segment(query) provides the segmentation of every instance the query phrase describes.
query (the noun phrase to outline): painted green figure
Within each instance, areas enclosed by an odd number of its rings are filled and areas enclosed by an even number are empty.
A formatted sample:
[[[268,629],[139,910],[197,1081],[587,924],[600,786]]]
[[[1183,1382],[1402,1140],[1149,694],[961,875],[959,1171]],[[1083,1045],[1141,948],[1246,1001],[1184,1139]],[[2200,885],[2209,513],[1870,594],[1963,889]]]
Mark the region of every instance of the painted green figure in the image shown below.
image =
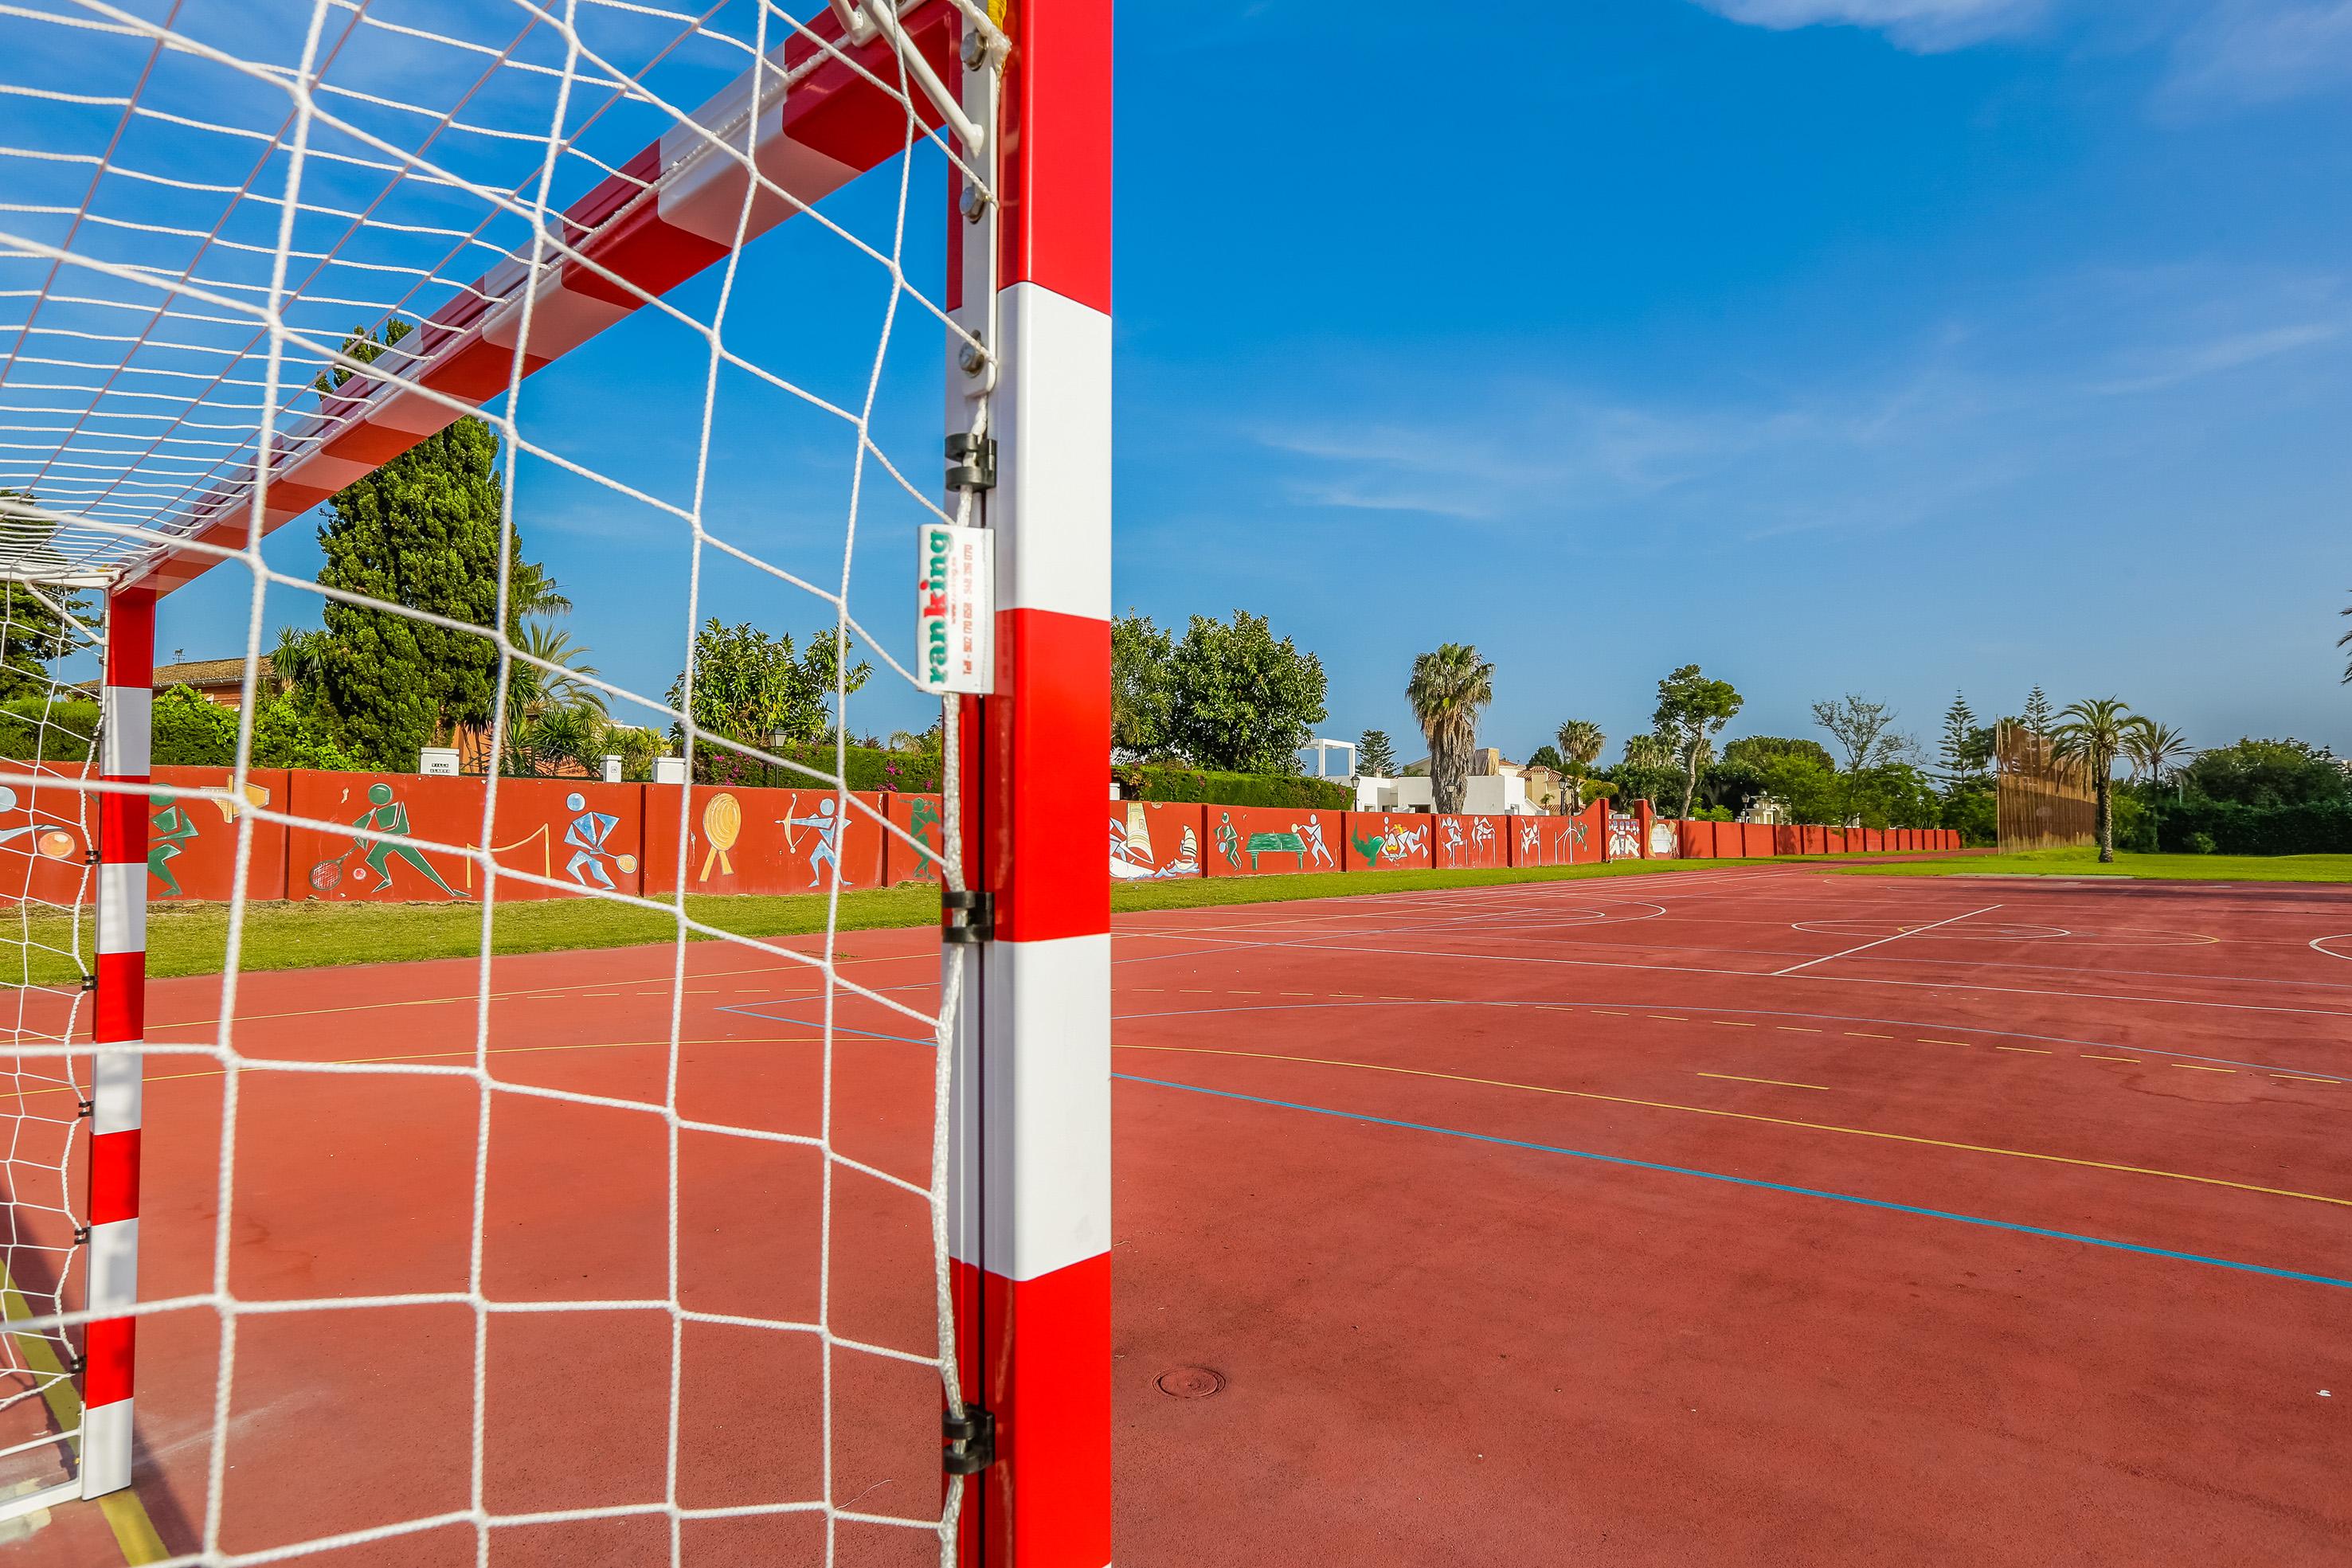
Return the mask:
[[[1378,834],[1366,838],[1350,837],[1350,841],[1360,856],[1369,863],[1377,865],[1386,847],[1386,840]]]
[[[388,888],[390,881],[387,860],[395,857],[407,863],[453,900],[467,896],[449,887],[415,846],[384,840],[373,842],[363,859]],[[354,821],[353,826],[388,834],[408,835],[413,831],[404,804],[395,800],[390,784],[379,782],[369,788],[368,797],[372,810]],[[355,840],[355,849],[368,841]]]
[[[909,820],[909,835],[927,850],[937,852],[942,847],[927,830],[943,823],[943,816],[927,797],[917,795],[911,802]],[[939,876],[939,862],[925,861],[921,873],[926,879]]]
[[[181,807],[174,796],[151,794],[150,806],[162,808],[150,819],[154,831],[151,839],[147,864],[150,874],[163,882],[165,897],[183,897],[183,890],[169,867],[169,862],[182,854],[184,846],[198,836],[198,826]]]
[[[1239,836],[1231,821],[1229,813],[1221,813],[1220,822],[1215,833],[1215,841],[1230,867],[1240,870]]]

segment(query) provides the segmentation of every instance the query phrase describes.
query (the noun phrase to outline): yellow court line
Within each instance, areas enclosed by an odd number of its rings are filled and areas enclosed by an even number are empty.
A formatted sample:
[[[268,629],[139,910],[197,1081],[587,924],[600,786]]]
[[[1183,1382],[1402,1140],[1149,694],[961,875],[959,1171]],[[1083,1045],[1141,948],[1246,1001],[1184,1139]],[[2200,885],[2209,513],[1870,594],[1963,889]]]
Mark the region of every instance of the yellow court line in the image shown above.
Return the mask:
[[[1996,1045],[1994,1049],[2005,1051],[2033,1054],[2054,1054],[2053,1051],[2036,1048],[2026,1048],[2000,1045]],[[1957,1042],[1930,1042],[1934,1043],[1958,1043]]]
[[[1622,1018],[1630,1017],[1627,1013],[1604,1009],[1592,1009],[1597,1016],[1604,1016]]]
[[[1661,1021],[1689,1021],[1686,1018],[1676,1015],[1646,1015],[1652,1019]]]
[[[1260,1060],[1347,1068],[1373,1072],[1451,1081],[1548,1095],[1758,1123],[1886,1141],[2122,1173],[2309,1201],[2352,1209],[2352,1199],[2141,1166],[1792,1119],[1424,1070],[1315,1057],[1202,1047],[1134,1045],[1114,1042],[1116,1049]]]
[[[1828,1092],[1828,1087],[1751,1077],[1700,1071],[1695,1075],[1705,1078],[1740,1082],[1823,1092]]]
[[[2286,1081],[2327,1083],[2340,1082],[2338,1080],[2287,1074],[2271,1074],[2275,1078]]]
[[[2137,1059],[2110,1055],[2095,1055],[2088,1053],[2082,1053],[2082,1059],[2088,1060],[2113,1061],[2138,1064],[2141,1059]]]
[[[12,1334],[29,1369],[42,1379],[42,1397],[62,1431],[74,1434],[68,1440],[79,1462],[83,1408],[79,1391],[46,1337],[36,1334]],[[134,1490],[126,1488],[97,1500],[128,1568],[164,1561],[170,1554]],[[0,1261],[0,1315],[12,1322],[34,1316],[6,1270]]]
[[[230,1021],[236,1024],[405,1008],[475,1003],[483,999],[481,992],[474,992],[438,997],[404,998],[259,1014],[236,1014]],[[490,1001],[520,999],[550,993],[570,993],[583,999],[595,999],[580,994],[596,988],[644,983],[606,979],[565,986],[540,986],[488,993]],[[694,975],[689,979],[726,978],[749,974],[773,974],[776,965]],[[834,960],[834,967],[901,961],[921,954],[887,956],[868,958],[839,957]],[[150,1021],[147,1029],[217,1028],[217,1019],[179,1021]],[[793,996],[816,996],[822,989],[790,993]],[[243,978],[278,971],[247,971]],[[668,995],[667,989],[636,994]],[[500,955],[504,957],[524,957],[535,955]],[[631,994],[618,991],[608,993],[615,998]]]
[[[1892,1035],[1862,1031],[1844,1031],[1848,1037],[1884,1040],[1892,1040]]]
[[[1707,1020],[1716,1027],[1730,1027],[1751,1028],[1755,1027],[1753,1023],[1735,1020]]]
[[[2192,1063],[2175,1062],[2170,1065],[2185,1070],[2221,1073],[2233,1073],[2238,1070],[2224,1068],[2205,1066]]]
[[[1777,1030],[1788,1032],[1801,1032],[1819,1033],[1823,1032],[1821,1029],[1802,1026],[1795,1026],[1779,1025],[1775,1027]]]
[[[283,1058],[258,1059],[277,1062],[293,1062],[298,1066],[389,1064],[404,1061],[473,1057],[476,1051],[470,1049],[350,1058],[296,1059]],[[667,1039],[648,1040],[604,1041],[530,1046],[490,1047],[488,1055],[539,1053],[594,1050],[650,1048],[668,1045]],[[824,1043],[823,1035],[787,1037],[728,1037],[679,1040],[679,1047],[727,1044],[761,1045]],[[224,1077],[226,1069],[211,1068],[186,1072],[144,1075],[142,1084]],[[73,1086],[59,1086],[20,1092],[18,1099],[29,1099],[39,1095],[80,1092]],[[283,1069],[247,1067],[247,1073],[276,1072]]]
[[[1962,1047],[1967,1046],[1969,1042],[1925,1037],[1918,1037],[1918,1042],[1927,1044]],[[2000,1048],[2003,1049],[2027,1049],[2025,1048]]]

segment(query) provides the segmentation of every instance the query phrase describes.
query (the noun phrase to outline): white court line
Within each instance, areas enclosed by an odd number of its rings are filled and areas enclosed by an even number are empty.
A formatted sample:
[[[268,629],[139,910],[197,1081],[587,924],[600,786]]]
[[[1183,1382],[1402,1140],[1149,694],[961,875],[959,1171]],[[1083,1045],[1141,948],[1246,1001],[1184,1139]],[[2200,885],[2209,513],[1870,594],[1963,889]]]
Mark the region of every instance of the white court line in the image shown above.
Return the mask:
[[[2352,954],[2337,952],[2325,944],[2352,938],[2352,932],[2326,936],[2313,939],[2306,945],[2313,950],[2328,956],[2352,962]]]
[[[1924,926],[1905,930],[1835,953],[1826,955],[1773,972],[1773,977],[1790,975],[1820,964],[1848,956],[1906,937],[1924,934],[2001,907],[1996,904]]]

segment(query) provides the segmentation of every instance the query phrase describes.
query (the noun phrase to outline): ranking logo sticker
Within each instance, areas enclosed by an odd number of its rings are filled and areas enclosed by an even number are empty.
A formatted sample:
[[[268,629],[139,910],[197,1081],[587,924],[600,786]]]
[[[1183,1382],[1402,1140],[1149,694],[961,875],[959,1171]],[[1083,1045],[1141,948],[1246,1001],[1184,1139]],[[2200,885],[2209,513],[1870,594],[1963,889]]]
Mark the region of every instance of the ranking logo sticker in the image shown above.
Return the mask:
[[[993,536],[986,529],[929,522],[919,528],[919,592],[918,666],[921,685],[929,692],[985,694],[992,690],[992,643]]]

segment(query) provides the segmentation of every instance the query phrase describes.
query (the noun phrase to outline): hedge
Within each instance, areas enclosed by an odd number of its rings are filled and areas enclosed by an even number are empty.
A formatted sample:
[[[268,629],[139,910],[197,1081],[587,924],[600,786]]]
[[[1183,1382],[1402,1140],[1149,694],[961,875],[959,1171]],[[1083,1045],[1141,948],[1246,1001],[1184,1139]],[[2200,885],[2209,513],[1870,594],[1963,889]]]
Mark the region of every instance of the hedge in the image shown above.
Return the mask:
[[[2156,847],[2167,852],[2212,852],[2250,855],[2274,855],[2352,852],[2352,803],[2311,803],[2266,808],[2193,800],[2153,805]]]
[[[25,760],[37,759],[51,761],[78,761],[87,759],[99,720],[99,704],[89,699],[73,699],[47,703],[40,697],[21,697],[0,706],[0,756]]]
[[[1341,810],[1353,809],[1356,792],[1349,783],[1298,775],[1255,775],[1204,771],[1179,767],[1149,766],[1118,768],[1114,772],[1127,799],[1244,806],[1279,806]]]
[[[939,793],[943,758],[937,753],[910,753],[853,746],[846,748],[845,758],[838,759],[831,744],[788,745],[775,754],[830,779],[839,759],[843,762],[846,787],[853,791]],[[773,768],[744,758],[719,747],[698,747],[698,775],[708,779],[789,789],[824,788],[819,779],[794,768]]]

